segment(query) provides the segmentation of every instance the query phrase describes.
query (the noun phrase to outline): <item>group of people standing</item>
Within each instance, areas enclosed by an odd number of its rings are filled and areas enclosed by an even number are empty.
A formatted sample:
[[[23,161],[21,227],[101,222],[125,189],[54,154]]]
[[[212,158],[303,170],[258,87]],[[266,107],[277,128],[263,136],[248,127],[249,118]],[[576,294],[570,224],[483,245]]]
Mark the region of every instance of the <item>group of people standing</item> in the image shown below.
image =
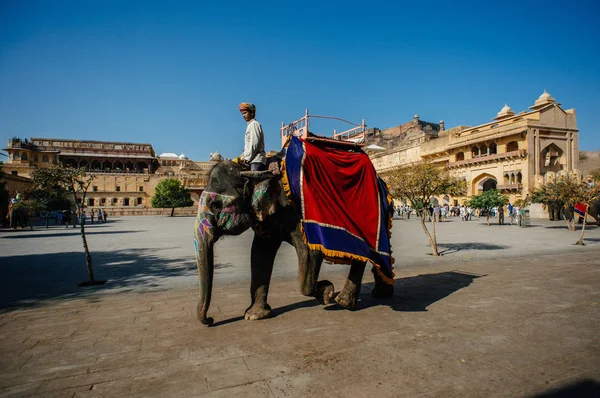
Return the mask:
[[[410,219],[410,216],[412,212],[412,208],[408,205],[399,205],[397,206],[392,206],[391,208],[392,214],[392,218],[398,217]]]
[[[425,210],[426,221],[442,222],[446,221],[449,216],[456,217],[460,217],[462,221],[470,221],[474,217],[479,217],[484,215],[483,211],[466,205],[458,205],[450,206],[449,204],[439,205],[435,205],[430,204]],[[519,207],[509,203],[506,212],[504,206],[497,207],[490,210],[490,217],[498,217],[499,224],[504,224],[504,215],[510,216],[511,225],[515,223],[519,224]],[[413,209],[407,205],[400,205],[391,207],[392,217],[397,217],[409,219]]]
[[[98,223],[102,222],[105,223],[107,222],[107,212],[99,209],[95,210],[93,208],[90,212],[89,217],[91,224],[94,224],[94,219]],[[81,216],[81,223],[85,225],[88,217],[85,210],[83,210]]]

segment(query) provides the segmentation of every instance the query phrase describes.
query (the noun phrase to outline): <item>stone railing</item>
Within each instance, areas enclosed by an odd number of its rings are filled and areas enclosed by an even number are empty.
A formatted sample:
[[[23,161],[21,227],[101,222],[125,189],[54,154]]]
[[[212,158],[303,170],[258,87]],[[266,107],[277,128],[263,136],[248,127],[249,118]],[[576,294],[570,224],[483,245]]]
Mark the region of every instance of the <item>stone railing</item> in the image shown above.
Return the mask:
[[[448,167],[458,167],[465,166],[473,164],[482,163],[493,161],[498,161],[506,159],[523,158],[527,156],[527,152],[524,148],[520,150],[514,151],[476,157],[471,159],[469,159],[453,162],[449,162]]]
[[[514,183],[512,184],[503,184],[497,185],[497,189],[500,190],[518,190],[523,188],[522,184],[518,183]]]

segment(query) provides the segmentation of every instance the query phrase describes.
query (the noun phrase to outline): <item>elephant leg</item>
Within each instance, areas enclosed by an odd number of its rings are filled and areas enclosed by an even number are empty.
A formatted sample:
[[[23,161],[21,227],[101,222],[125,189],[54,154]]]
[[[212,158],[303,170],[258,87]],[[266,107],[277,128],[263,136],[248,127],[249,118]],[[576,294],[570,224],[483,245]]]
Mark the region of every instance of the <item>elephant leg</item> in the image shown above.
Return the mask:
[[[351,268],[343,289],[336,297],[335,301],[339,304],[348,309],[355,309],[356,307],[361,287],[361,283],[366,263],[364,262],[354,260],[352,263]]]
[[[271,237],[267,237],[260,234],[255,234],[251,250],[251,297],[252,301],[251,305],[245,312],[245,319],[250,320],[256,320],[269,317],[271,313],[271,308],[267,302],[268,291],[275,257],[278,250],[281,244],[281,239]]]
[[[323,259],[323,255],[320,251],[310,250],[304,241],[300,230],[296,229],[291,235],[292,243],[296,250],[298,258],[299,270],[299,282],[301,293],[305,296],[315,297],[321,304],[330,304],[334,294],[334,286],[329,280],[318,281],[320,271]]]
[[[385,283],[382,278],[377,271],[376,267],[372,267],[371,271],[373,274],[375,282],[375,286],[371,293],[374,298],[385,298],[392,297],[394,292],[394,286],[389,284]]]

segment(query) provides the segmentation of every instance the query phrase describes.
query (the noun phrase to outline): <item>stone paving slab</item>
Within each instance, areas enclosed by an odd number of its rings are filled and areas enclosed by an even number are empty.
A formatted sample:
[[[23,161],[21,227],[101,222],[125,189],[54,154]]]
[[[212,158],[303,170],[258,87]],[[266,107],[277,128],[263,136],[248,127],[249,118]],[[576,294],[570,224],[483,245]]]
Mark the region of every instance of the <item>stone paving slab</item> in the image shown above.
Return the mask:
[[[260,321],[245,321],[242,314],[249,301],[247,281],[216,284],[210,314],[216,321],[213,327],[200,326],[195,317],[196,288],[178,287],[151,292],[128,292],[42,301],[36,305],[10,307],[0,311],[0,397],[96,397],[100,396],[237,397],[288,397],[357,396],[398,397],[531,396],[571,386],[593,393],[600,391],[600,259],[598,248],[591,246],[569,253],[432,265],[425,268],[407,268],[398,272],[394,299],[383,301],[371,299],[372,277],[366,272],[359,310],[350,312],[334,305],[324,307],[300,294],[294,277],[273,278],[270,301],[275,317]],[[330,278],[339,290],[344,280],[341,274]]]

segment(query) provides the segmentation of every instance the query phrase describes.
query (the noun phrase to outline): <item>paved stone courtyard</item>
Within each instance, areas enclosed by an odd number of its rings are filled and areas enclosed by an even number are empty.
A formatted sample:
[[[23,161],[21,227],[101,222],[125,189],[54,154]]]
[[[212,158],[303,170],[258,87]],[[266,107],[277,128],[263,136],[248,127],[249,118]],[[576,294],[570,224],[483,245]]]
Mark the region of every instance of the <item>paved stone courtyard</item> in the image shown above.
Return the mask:
[[[393,300],[379,301],[371,298],[372,276],[366,272],[359,310],[351,312],[334,305],[323,307],[299,293],[296,280],[296,262],[293,248],[284,244],[277,258],[269,296],[274,318],[255,322],[243,320],[243,312],[249,303],[249,250],[252,234],[225,238],[216,245],[215,285],[210,315],[215,318],[215,327],[200,326],[195,317],[197,286],[191,236],[194,218],[124,217],[87,229],[97,278],[109,280],[102,288],[79,288],[76,283],[86,279],[85,262],[78,230],[53,227],[31,231],[0,231],[0,396],[78,397],[83,396],[247,397],[362,396],[394,397],[403,396],[551,396],[549,392],[571,396],[598,396],[600,389],[600,294],[600,228],[591,225],[584,247],[573,246],[580,234],[566,231],[565,223],[534,219],[532,228],[483,224],[482,219],[463,223],[458,219],[436,225],[442,258],[431,257],[425,236],[417,219],[395,221],[392,238],[396,263],[396,288]],[[322,276],[341,288],[348,268],[343,265],[323,265]]]

